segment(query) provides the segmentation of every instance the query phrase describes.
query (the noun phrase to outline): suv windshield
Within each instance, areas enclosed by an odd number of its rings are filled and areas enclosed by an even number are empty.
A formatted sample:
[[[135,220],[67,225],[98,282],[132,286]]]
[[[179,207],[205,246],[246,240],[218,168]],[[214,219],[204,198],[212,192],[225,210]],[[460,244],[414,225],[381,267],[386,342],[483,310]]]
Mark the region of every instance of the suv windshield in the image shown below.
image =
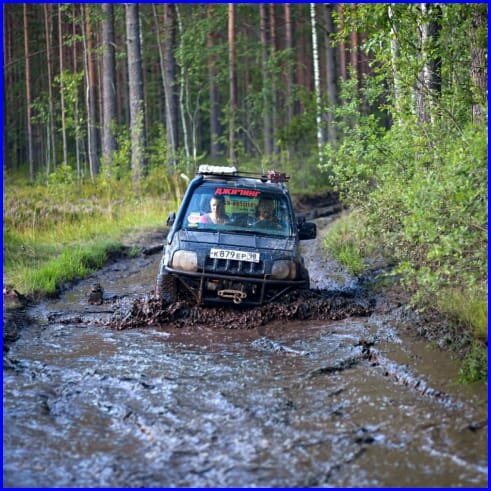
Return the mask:
[[[287,201],[285,196],[278,192],[264,190],[234,183],[204,183],[195,190],[186,210],[182,227],[186,230],[205,230],[255,233],[284,237],[293,235],[293,229]]]

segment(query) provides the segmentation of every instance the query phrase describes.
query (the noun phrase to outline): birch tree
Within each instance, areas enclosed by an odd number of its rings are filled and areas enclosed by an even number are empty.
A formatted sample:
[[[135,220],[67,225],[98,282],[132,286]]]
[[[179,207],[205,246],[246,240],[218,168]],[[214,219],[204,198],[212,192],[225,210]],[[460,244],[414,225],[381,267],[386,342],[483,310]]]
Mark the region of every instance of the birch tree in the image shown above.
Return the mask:
[[[337,86],[337,70],[335,52],[333,44],[335,33],[334,23],[332,18],[334,6],[330,4],[325,4],[323,10],[324,14],[325,32],[325,37],[324,41],[325,45],[326,89],[329,107],[327,113],[328,140],[332,145],[336,144],[337,137],[335,125],[334,111],[338,103]]]
[[[76,163],[77,176],[80,180],[82,174],[81,169],[81,155],[82,131],[79,114],[79,96],[78,91],[76,91],[74,105],[74,129],[75,141]],[[72,32],[73,40],[72,48],[73,66],[74,73],[78,73],[77,28],[77,5],[73,4],[73,9]]]
[[[318,152],[319,164],[322,165],[322,149],[325,143],[322,128],[322,115],[321,98],[320,75],[319,60],[316,15],[315,3],[310,3],[311,23],[312,42],[313,50],[314,83],[315,87],[316,113],[316,124],[317,134]]]

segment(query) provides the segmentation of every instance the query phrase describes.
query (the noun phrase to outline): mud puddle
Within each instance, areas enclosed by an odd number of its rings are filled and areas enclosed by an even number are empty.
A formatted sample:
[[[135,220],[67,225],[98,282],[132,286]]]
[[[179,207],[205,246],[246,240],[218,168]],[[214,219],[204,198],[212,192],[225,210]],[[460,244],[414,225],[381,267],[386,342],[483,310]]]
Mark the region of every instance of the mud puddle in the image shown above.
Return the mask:
[[[58,299],[44,302],[27,310],[32,324],[19,330],[4,354],[4,485],[8,487],[342,487],[487,487],[487,387],[456,386],[458,364],[449,355],[419,342],[404,329],[415,321],[402,307],[380,309],[378,303],[336,265],[319,254],[319,241],[308,242],[306,256],[311,262],[314,292],[294,292],[281,303],[248,310],[198,308],[186,303],[165,307],[154,299],[151,291],[160,258],[158,254],[122,261],[77,284]],[[95,281],[105,288],[102,305],[87,304],[87,293]]]

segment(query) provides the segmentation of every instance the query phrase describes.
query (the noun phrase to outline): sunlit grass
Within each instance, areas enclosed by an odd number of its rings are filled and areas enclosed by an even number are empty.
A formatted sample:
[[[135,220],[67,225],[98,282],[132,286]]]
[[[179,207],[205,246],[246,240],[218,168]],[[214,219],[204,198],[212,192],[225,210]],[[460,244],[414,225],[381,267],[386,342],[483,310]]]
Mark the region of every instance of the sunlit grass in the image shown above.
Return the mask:
[[[333,224],[329,229],[324,239],[324,246],[331,255],[347,269],[349,273],[356,276],[362,274],[366,269],[364,258],[370,253],[363,236],[364,231],[361,218],[355,213],[344,215]]]
[[[69,249],[65,249],[57,256],[47,261],[41,262],[38,267],[27,266],[25,265],[18,269],[19,280],[23,282],[24,289],[28,290],[30,294],[43,293],[53,294],[61,283],[84,277],[104,264],[108,259],[111,252],[120,248],[120,244],[106,240],[85,245],[76,246]]]
[[[440,292],[437,298],[437,307],[439,311],[445,314],[451,319],[470,328],[475,337],[487,343],[488,339],[488,313],[487,290],[487,286],[480,286],[472,289],[463,290],[454,288],[445,290]]]
[[[168,212],[177,209],[176,198],[166,199],[162,194],[142,196],[136,196],[117,182],[113,187],[97,188],[92,182],[85,185],[76,184],[51,188],[44,186],[14,185],[6,186],[4,198],[3,263],[3,281],[25,294],[53,293],[63,282],[86,276],[93,270],[102,266],[114,249],[121,248],[122,243],[131,244],[131,234],[149,228],[164,227]]]

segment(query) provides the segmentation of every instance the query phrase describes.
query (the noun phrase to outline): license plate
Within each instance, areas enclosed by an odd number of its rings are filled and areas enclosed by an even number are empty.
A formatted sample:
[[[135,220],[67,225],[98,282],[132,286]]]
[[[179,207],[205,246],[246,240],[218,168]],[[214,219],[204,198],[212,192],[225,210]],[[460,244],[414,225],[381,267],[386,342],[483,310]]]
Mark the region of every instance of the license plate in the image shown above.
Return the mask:
[[[228,259],[242,261],[258,263],[260,262],[260,254],[256,252],[239,251],[235,250],[228,250],[211,248],[210,253],[210,258],[215,259]]]

